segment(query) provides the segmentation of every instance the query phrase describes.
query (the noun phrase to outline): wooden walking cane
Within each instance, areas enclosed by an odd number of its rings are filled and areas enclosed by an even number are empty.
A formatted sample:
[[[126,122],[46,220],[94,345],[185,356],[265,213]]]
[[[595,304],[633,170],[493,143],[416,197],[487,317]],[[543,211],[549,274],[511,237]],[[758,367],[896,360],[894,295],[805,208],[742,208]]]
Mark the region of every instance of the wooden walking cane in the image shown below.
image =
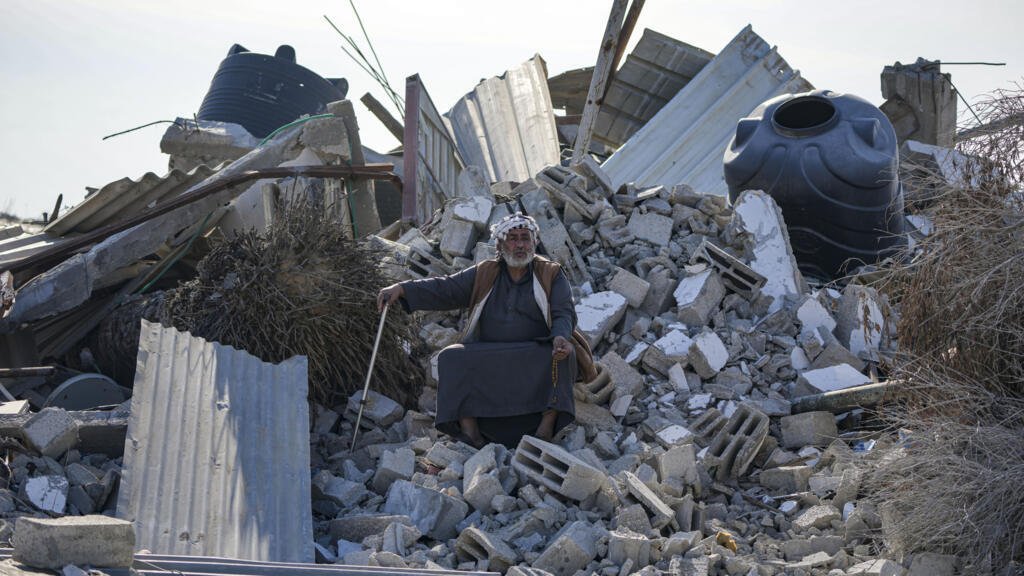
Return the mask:
[[[389,304],[385,303],[382,313],[373,348],[369,365],[362,395],[359,402],[359,409],[351,443],[349,450],[350,455],[354,449],[358,435],[361,419],[366,402],[366,397],[369,387],[377,353],[384,326]]]

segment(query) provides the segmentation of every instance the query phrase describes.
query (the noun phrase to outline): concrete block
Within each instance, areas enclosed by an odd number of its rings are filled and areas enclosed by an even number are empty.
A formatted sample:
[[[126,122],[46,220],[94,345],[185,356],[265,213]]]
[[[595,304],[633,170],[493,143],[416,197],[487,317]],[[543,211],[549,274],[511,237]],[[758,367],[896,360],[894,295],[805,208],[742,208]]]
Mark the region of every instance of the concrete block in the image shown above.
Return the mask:
[[[725,365],[730,355],[723,342],[715,332],[706,329],[694,337],[689,349],[688,359],[695,372],[704,379],[709,379],[715,376]]]
[[[628,304],[624,296],[608,290],[583,297],[575,307],[578,320],[578,328],[585,334],[592,349],[602,340],[606,333],[610,330],[622,319]]]
[[[886,329],[885,318],[880,303],[880,297],[875,289],[851,283],[843,291],[839,301],[836,316],[837,323],[834,332],[839,341],[856,356],[866,359],[877,359],[877,353]]]
[[[808,412],[782,417],[780,421],[781,425],[782,447],[787,448],[797,448],[805,446],[826,446],[838,437],[838,432],[834,417],[831,412],[818,411],[814,412]]]
[[[89,565],[94,567],[127,568],[132,565],[135,545],[135,533],[131,522],[101,515],[59,517],[58,519],[22,517],[17,519],[13,538],[13,559],[31,567],[58,570],[67,565]]]
[[[736,293],[749,300],[755,298],[766,281],[766,278],[724,250],[705,240],[704,240],[691,260],[692,263],[703,263],[713,268],[717,273],[726,289]]]
[[[814,470],[808,466],[785,466],[783,467],[769,468],[762,471],[759,477],[759,482],[761,486],[778,494],[791,494],[808,490],[808,480]]]
[[[680,320],[691,326],[705,326],[709,318],[717,309],[725,294],[725,288],[716,272],[709,268],[701,272],[681,279],[673,294],[677,304],[677,314]]]
[[[707,454],[704,459],[705,466],[716,471],[716,478],[721,481],[737,478],[744,474],[762,446],[768,434],[769,417],[749,404],[740,404],[724,426],[720,429],[709,445]]]
[[[464,257],[469,256],[476,243],[477,237],[479,233],[474,223],[454,219],[450,219],[443,228],[439,248],[442,253],[450,257]]]
[[[401,405],[384,395],[368,389],[363,414],[363,421],[367,426],[371,423],[381,428],[385,428],[403,418],[404,410]],[[358,390],[347,400],[347,412],[354,421],[359,410],[359,405],[363,392]]]
[[[659,444],[666,448],[687,444],[692,444],[694,436],[692,432],[683,426],[676,424],[672,424],[659,430],[655,434],[655,438]]]
[[[870,377],[865,375],[849,364],[839,364],[839,365],[803,371],[798,378],[794,391],[794,396],[808,395],[834,391],[871,383]]]
[[[662,375],[667,376],[672,366],[677,364],[689,362],[689,351],[693,342],[684,331],[676,329],[669,332],[654,342],[646,351],[643,356],[643,365],[650,370]]]
[[[455,552],[458,559],[477,561],[484,560],[488,561],[488,570],[504,572],[516,563],[518,557],[515,551],[503,540],[497,536],[483,531],[476,527],[470,527],[463,530],[458,537],[455,544]]]
[[[898,576],[902,573],[902,568],[899,564],[887,559],[874,559],[854,565],[847,569],[846,576]]]
[[[717,433],[724,427],[728,420],[717,408],[710,408],[704,412],[689,424],[689,428],[695,435],[695,439],[697,443],[703,446],[708,445]]]
[[[648,513],[651,525],[655,529],[659,529],[674,521],[675,513],[662,499],[634,474],[628,471],[623,473],[627,489],[643,506]]]
[[[765,284],[761,289],[761,293],[774,298],[768,308],[770,313],[783,308],[785,296],[796,296],[803,293],[804,282],[790,245],[788,232],[780,209],[770,195],[758,190],[749,190],[740,194],[734,205],[734,222],[738,231],[747,233],[753,242],[753,257],[749,265],[754,271],[766,278]]]
[[[31,410],[31,406],[27,400],[14,400],[12,401],[0,402],[0,415],[17,415],[26,414]]]
[[[664,266],[658,265],[648,271],[644,279],[649,283],[650,288],[644,300],[639,309],[648,315],[658,316],[671,308],[673,301],[672,294],[676,286],[675,275],[672,270]]]
[[[656,468],[660,482],[666,482],[671,478],[680,479],[688,485],[696,484],[699,480],[699,475],[696,463],[696,451],[693,444],[675,446],[661,453],[656,456]]]
[[[621,268],[617,268],[614,274],[607,284],[608,289],[623,296],[631,307],[638,308],[642,305],[650,289],[650,283],[631,273]]]
[[[598,531],[588,523],[583,521],[576,521],[566,526],[563,530],[539,556],[532,564],[533,568],[549,572],[555,576],[570,576],[585,568],[597,555],[597,541],[599,537]]]
[[[513,566],[506,572],[506,576],[554,576],[549,572],[536,568],[517,566]]]
[[[390,485],[397,480],[402,479],[407,480],[411,479],[415,470],[415,454],[410,448],[401,448],[393,451],[386,451],[382,454],[372,481],[373,490],[379,494],[386,494]]]
[[[29,419],[23,427],[24,436],[29,445],[45,456],[56,458],[78,443],[78,431],[76,422],[64,409],[50,407],[44,409]]]
[[[650,563],[651,553],[651,541],[644,535],[633,531],[627,528],[621,528],[609,533],[608,553],[607,558],[616,565],[623,566],[627,561],[631,561],[633,566],[638,567],[646,566]]]
[[[627,226],[630,232],[635,238],[647,241],[657,246],[667,246],[671,238],[673,226],[672,218],[650,212],[642,214],[638,208],[631,215]]]
[[[468,512],[468,505],[464,502],[436,490],[414,484],[405,480],[398,480],[391,485],[382,511],[388,514],[406,514],[421,532],[437,540],[443,540],[456,537],[456,525],[464,519]]]
[[[603,472],[591,466],[557,445],[529,436],[523,436],[512,459],[513,468],[532,481],[569,498],[580,501],[597,491],[607,478]]]
[[[792,526],[799,532],[805,531],[811,528],[824,529],[831,528],[831,521],[841,519],[841,514],[839,510],[830,504],[820,504],[811,507],[799,514],[793,521]]]

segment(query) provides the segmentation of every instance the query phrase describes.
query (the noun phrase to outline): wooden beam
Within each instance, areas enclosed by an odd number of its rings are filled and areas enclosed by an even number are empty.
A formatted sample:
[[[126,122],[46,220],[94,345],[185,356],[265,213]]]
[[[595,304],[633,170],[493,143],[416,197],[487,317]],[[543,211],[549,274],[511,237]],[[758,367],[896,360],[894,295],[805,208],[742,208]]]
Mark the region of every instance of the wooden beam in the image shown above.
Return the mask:
[[[628,0],[613,0],[612,6],[600,47],[596,64],[588,93],[587,101],[575,143],[571,165],[580,164],[584,155],[588,153],[593,129],[611,71],[627,6]]]
[[[404,128],[402,124],[390,114],[384,106],[371,93],[366,93],[360,99],[367,109],[377,117],[393,136],[401,142],[404,140]]]
[[[609,87],[614,78],[625,51],[632,33],[636,25],[641,11],[644,5],[645,0],[633,0],[630,6],[620,33],[618,42],[613,60],[611,66],[609,77],[606,83],[604,92],[602,94],[602,101]]]

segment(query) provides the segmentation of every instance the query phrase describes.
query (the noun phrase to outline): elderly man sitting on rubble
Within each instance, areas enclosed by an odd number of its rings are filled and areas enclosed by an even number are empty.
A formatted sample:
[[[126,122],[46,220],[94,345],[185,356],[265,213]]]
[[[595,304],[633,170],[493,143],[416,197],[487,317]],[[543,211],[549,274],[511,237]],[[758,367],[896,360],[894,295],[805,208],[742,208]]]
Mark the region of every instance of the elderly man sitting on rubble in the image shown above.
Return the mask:
[[[447,347],[438,356],[439,381],[435,427],[477,448],[490,440],[513,446],[526,432],[548,440],[574,419],[573,385],[577,375],[577,339],[572,338],[576,320],[569,283],[559,264],[535,254],[539,231],[534,219],[517,212],[502,219],[490,229],[497,242],[497,259],[487,260],[453,275],[397,283],[379,291],[378,307],[400,301],[406,311],[467,309],[471,311],[460,343]],[[590,366],[584,365],[588,372],[593,369],[588,348],[579,353]]]

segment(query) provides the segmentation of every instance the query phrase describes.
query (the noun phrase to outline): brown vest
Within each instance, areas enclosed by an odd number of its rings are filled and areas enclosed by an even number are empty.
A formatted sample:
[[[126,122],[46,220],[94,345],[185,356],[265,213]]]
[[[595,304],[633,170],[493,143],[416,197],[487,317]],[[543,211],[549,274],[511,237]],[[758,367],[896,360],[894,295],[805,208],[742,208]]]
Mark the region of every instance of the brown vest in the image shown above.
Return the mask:
[[[471,318],[470,322],[475,322],[476,309],[490,293],[501,270],[500,260],[492,259],[482,262],[478,265],[470,300],[469,307]],[[593,356],[586,336],[574,325],[570,340],[574,347],[578,368],[577,378],[587,382],[591,381],[596,378],[598,374],[593,361]],[[548,302],[546,311],[542,309],[549,326],[551,325],[550,308],[550,291],[556,277],[562,273],[560,264],[540,256],[535,256],[533,263],[533,271],[535,279],[540,285]],[[474,327],[467,326],[467,332]]]

